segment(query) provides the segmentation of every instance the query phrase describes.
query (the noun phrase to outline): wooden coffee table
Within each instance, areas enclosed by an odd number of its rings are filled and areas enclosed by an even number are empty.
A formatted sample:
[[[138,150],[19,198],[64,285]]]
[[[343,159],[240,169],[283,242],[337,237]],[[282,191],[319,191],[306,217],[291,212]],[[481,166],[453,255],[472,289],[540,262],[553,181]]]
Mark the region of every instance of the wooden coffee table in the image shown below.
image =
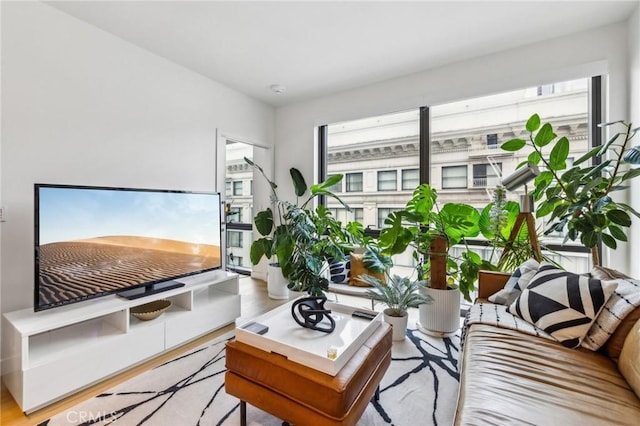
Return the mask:
[[[337,328],[329,334],[303,328],[296,324],[290,314],[291,302],[253,320],[270,328],[264,336],[241,329],[244,324],[238,324],[235,340],[227,343],[225,387],[228,394],[238,397],[241,401],[241,423],[246,424],[246,403],[253,405],[289,423],[323,425],[355,424],[365,410],[370,399],[377,394],[376,390],[391,361],[391,328],[378,317],[371,321],[352,317],[353,307],[327,303],[326,307],[332,310]],[[331,346],[339,351],[334,359],[327,358],[327,350]]]

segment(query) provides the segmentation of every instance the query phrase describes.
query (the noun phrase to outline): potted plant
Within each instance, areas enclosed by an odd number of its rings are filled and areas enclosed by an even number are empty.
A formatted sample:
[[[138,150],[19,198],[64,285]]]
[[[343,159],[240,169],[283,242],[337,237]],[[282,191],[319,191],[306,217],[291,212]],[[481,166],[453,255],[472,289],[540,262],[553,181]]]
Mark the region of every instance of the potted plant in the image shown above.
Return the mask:
[[[381,232],[378,241],[382,254],[389,256],[402,253],[412,246],[419,281],[426,280],[427,286],[421,287],[420,292],[434,300],[433,304],[420,306],[420,329],[440,333],[452,332],[459,328],[460,296],[458,289],[468,301],[480,268],[483,262],[479,255],[467,248],[458,258],[450,253],[450,248],[457,244],[467,244],[466,239],[479,235],[479,212],[472,206],[460,203],[447,203],[440,208],[437,204],[437,191],[428,184],[423,184],[417,187],[404,209],[390,214],[385,221],[386,227]]]
[[[514,152],[526,148],[531,150],[526,161],[545,168],[534,181],[533,197],[539,204],[535,214],[538,218],[550,216],[545,234],[566,231],[565,241],[579,239],[584,246],[591,249],[593,265],[600,265],[600,255],[597,248],[601,243],[613,249],[617,248],[617,241],[627,241],[626,232],[622,229],[632,225],[630,213],[640,218],[640,214],[630,206],[612,199],[612,194],[627,188],[628,181],[640,176],[640,169],[630,166],[640,164],[640,146],[630,146],[631,140],[640,128],[633,128],[631,123],[620,121],[599,125],[622,127],[621,131],[613,135],[604,145],[595,147],[572,163],[571,167],[567,167],[570,144],[566,137],[557,138],[550,123],[542,123],[537,113],[528,118],[525,128],[529,135],[528,139],[515,138],[500,145],[503,150]],[[594,160],[592,165],[587,164],[589,160]]]
[[[391,275],[387,274],[388,278],[386,283],[381,282],[378,278],[368,275],[360,275],[359,280],[373,287],[367,290],[367,294],[376,302],[382,303],[388,307],[383,312],[385,322],[392,326],[392,340],[396,341],[405,340],[408,316],[408,308],[417,308],[421,305],[431,303],[432,299],[428,296],[422,295],[418,291],[421,287],[425,285],[425,281],[416,281],[406,277],[401,277],[397,275]]]
[[[285,289],[277,289],[270,281],[273,272],[269,272],[268,283],[270,297],[288,297],[288,289],[307,293],[312,296],[322,296],[328,288],[328,280],[323,272],[328,260],[343,258],[348,250],[347,244],[348,238],[347,233],[333,217],[328,209],[321,205],[313,210],[312,201],[319,195],[329,196],[339,201],[345,208],[350,209],[342,200],[328,189],[342,180],[342,175],[334,175],[324,182],[308,187],[300,171],[294,168],[289,169],[297,202],[285,201],[278,197],[277,190],[278,186],[267,177],[262,168],[246,157],[245,161],[257,170],[269,183],[271,190],[271,202],[276,213],[269,207],[257,213],[254,219],[255,227],[261,237],[253,241],[250,251],[251,264],[257,265],[263,257],[274,260],[270,268],[281,271]],[[299,200],[306,195],[304,201]]]

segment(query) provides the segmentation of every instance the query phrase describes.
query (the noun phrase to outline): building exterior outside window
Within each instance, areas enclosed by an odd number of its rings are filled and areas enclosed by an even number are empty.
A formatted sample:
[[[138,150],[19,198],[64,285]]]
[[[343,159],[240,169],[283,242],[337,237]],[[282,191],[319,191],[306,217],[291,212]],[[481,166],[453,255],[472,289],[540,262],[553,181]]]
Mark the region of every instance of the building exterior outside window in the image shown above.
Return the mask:
[[[438,203],[463,202],[480,209],[490,202],[493,188],[500,180],[491,163],[506,176],[514,172],[517,165],[526,160],[528,152],[507,152],[500,149],[502,143],[516,137],[523,137],[526,120],[534,113],[538,113],[544,121],[550,121],[559,137],[566,136],[570,142],[570,153],[575,159],[587,152],[590,146],[589,135],[589,79],[582,79],[529,88],[445,104],[429,106],[430,152],[429,182],[438,192]],[[379,227],[389,211],[403,208],[419,181],[419,112],[417,109],[327,125],[327,174],[344,173],[345,185],[341,198],[353,208],[362,208],[363,226]],[[561,265],[577,272],[588,270],[588,255],[580,253],[562,253]],[[380,175],[395,169],[400,177],[400,183],[396,190],[381,190]],[[521,188],[508,193],[508,199],[518,202],[525,189]],[[562,243],[562,238],[553,236],[540,242]],[[339,208],[337,203],[330,199],[327,206]]]

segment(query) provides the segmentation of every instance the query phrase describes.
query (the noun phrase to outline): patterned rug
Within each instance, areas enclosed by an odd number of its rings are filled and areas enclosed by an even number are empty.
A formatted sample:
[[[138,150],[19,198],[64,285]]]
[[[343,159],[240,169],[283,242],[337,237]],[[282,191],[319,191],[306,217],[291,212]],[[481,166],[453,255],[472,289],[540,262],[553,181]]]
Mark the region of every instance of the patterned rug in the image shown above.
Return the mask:
[[[140,375],[41,423],[47,426],[70,425],[161,426],[240,425],[239,400],[226,394],[224,388],[225,356],[225,342],[230,336],[216,340]],[[362,426],[391,425],[399,426],[428,425],[451,425],[453,420],[459,381],[458,363],[459,347],[459,334],[442,338],[430,337],[414,329],[408,329],[406,340],[393,343],[392,362],[381,383],[380,401],[370,402],[358,425]],[[283,422],[256,408],[247,404],[247,422],[253,426],[280,426]]]

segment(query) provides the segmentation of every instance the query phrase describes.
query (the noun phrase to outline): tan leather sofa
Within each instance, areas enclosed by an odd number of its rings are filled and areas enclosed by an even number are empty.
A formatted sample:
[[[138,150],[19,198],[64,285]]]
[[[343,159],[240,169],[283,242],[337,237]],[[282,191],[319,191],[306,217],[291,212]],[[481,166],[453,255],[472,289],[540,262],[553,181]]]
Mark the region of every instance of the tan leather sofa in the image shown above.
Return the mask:
[[[637,308],[619,328],[603,348],[596,352],[585,349],[569,349],[556,342],[511,330],[484,324],[472,324],[467,331],[461,358],[460,388],[454,425],[640,425],[640,308]],[[479,284],[479,300],[483,301],[504,286],[510,275],[482,272]]]

